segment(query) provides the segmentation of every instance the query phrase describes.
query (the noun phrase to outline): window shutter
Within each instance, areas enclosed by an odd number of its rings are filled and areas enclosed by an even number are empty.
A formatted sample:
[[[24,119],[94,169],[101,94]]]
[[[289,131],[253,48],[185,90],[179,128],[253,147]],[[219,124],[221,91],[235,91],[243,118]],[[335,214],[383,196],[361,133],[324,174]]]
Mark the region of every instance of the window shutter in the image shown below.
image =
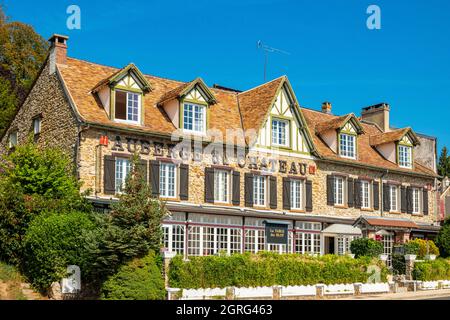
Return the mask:
[[[283,209],[286,210],[291,210],[291,180],[288,178],[283,178]]]
[[[232,204],[236,206],[240,206],[240,172],[236,171],[233,171],[232,176],[233,181],[232,182]]]
[[[383,211],[388,212],[390,212],[390,200],[389,189],[389,185],[385,184],[383,184]]]
[[[327,178],[327,205],[332,206],[334,206],[334,192],[335,194],[334,185],[334,176],[330,175],[328,175]]]
[[[214,169],[212,168],[205,168],[205,202],[208,203],[214,203]]]
[[[406,189],[406,194],[407,212],[408,214],[412,214],[413,208],[413,203],[412,188],[408,187]]]
[[[375,181],[374,183],[373,181],[373,206],[374,210],[379,210],[380,206],[379,184],[380,183]]]
[[[151,183],[152,195],[156,197],[159,197],[160,193],[160,165],[159,161],[150,161],[150,179]]]
[[[105,156],[104,159],[104,194],[109,195],[114,195],[115,193],[115,157],[111,156]]]
[[[148,182],[148,162],[145,160],[140,159],[137,165],[137,170],[142,176],[142,177],[147,184]]]
[[[272,209],[276,209],[277,207],[277,178],[273,176],[269,176],[270,186],[269,190],[270,194],[270,208]]]
[[[406,213],[407,211],[407,194],[406,189],[405,187],[401,187],[401,211],[402,213]]]
[[[355,195],[355,208],[356,208],[360,209],[362,205],[361,196],[362,198],[362,184],[360,180],[356,180],[354,185],[355,187],[354,193]]]
[[[189,200],[189,165],[185,164],[181,164],[180,167],[180,192],[179,197],[180,195],[180,200],[185,201]]]
[[[246,173],[245,176],[245,206],[248,207],[253,207],[254,202],[253,195],[253,174],[249,173]]]
[[[428,199],[428,191],[425,187],[423,190],[423,213],[424,215],[428,215],[429,214]]]
[[[355,197],[354,192],[354,179],[350,178],[348,178],[347,183],[347,191],[348,207],[350,207],[350,208],[354,206],[354,201]]]
[[[307,180],[305,184],[306,186],[306,201],[305,208],[307,212],[311,212],[313,211],[312,186],[312,182],[313,181]]]

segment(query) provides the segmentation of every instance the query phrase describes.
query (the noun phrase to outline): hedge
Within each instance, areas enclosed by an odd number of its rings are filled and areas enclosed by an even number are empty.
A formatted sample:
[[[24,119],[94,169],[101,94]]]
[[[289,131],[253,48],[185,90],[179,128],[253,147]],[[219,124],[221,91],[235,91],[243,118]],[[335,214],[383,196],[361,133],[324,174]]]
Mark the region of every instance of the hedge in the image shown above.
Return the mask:
[[[330,255],[319,257],[315,257],[303,255],[281,255],[265,252],[256,255],[248,253],[225,256],[191,257],[189,261],[183,261],[183,257],[177,255],[171,262],[169,273],[169,283],[171,287],[187,289],[210,288],[223,288],[232,286],[239,287],[251,287],[281,285],[312,285],[320,283],[327,284],[339,284],[346,283],[367,282],[370,275],[367,271],[368,266],[373,265],[380,267],[382,281],[386,281],[387,269],[379,259],[364,257],[356,260],[350,257]]]
[[[415,280],[426,281],[450,280],[450,259],[437,259],[433,261],[416,262],[414,268],[413,272],[413,276]]]
[[[353,254],[355,254],[356,258],[363,257],[363,256],[372,257],[377,257],[382,254],[383,254],[383,244],[380,242],[372,239],[366,238],[360,238],[352,241],[350,245],[350,249]]]
[[[165,289],[164,280],[162,274],[162,262],[159,256],[155,256],[154,252],[151,251],[146,257],[134,259],[127,264],[120,267],[117,273],[109,278],[103,285],[101,291],[101,296],[102,300],[161,300],[165,299]]]

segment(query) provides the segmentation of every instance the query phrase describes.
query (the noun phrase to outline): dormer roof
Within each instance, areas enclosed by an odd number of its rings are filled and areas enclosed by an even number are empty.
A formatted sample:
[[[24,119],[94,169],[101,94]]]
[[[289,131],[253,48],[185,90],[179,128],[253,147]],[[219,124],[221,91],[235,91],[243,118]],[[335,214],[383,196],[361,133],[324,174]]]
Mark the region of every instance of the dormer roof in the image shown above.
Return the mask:
[[[159,101],[158,105],[162,105],[166,102],[175,99],[182,99],[191,92],[191,90],[198,86],[203,94],[207,102],[211,105],[216,103],[217,101],[214,95],[201,78],[197,78],[190,82],[184,83],[172,90],[168,92],[162,96],[160,101]]]
[[[106,78],[102,80],[98,83],[95,86],[92,90],[93,93],[95,93],[105,86],[113,87],[123,79],[127,74],[132,74],[137,81],[137,83],[143,92],[151,92],[152,88],[149,82],[136,66],[132,63],[131,63],[122,69],[118,70]]]
[[[349,121],[352,123],[356,130],[358,134],[363,134],[364,130],[360,122],[356,116],[352,113],[347,115],[341,116],[331,119],[326,120],[316,125],[315,130],[316,128],[316,133],[321,134],[327,131],[334,130],[341,130]]]
[[[418,138],[411,128],[407,127],[409,128],[405,128],[383,133],[373,136],[370,137],[370,142],[371,146],[377,146],[382,145],[387,143],[398,142],[402,140],[407,134],[411,141],[414,146],[420,145],[420,142]]]

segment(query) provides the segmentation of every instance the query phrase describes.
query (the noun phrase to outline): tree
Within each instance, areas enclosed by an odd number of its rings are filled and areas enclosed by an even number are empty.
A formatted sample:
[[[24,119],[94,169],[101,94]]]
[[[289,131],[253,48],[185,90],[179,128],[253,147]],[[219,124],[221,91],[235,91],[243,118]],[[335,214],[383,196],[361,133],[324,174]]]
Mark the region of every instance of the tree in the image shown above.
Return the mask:
[[[441,228],[435,242],[439,249],[442,257],[449,257],[450,255],[450,219],[447,219],[444,223],[443,227]]]
[[[36,33],[32,27],[20,22],[10,22],[7,18],[1,6],[0,7],[0,79],[0,98],[4,98],[1,95],[9,92],[10,94],[8,101],[14,101],[14,108],[9,104],[0,103],[0,134],[5,128],[7,123],[12,120],[13,112],[24,99],[46,58],[48,51],[48,44],[40,35]],[[9,83],[9,88],[4,86],[4,82]]]
[[[439,160],[438,165],[438,174],[444,177],[446,177],[444,176],[450,177],[450,156],[448,155],[448,151],[446,147],[443,147]]]
[[[383,253],[383,246],[381,242],[366,238],[361,238],[352,241],[350,247],[351,252],[358,258],[363,256],[372,257],[377,257]]]

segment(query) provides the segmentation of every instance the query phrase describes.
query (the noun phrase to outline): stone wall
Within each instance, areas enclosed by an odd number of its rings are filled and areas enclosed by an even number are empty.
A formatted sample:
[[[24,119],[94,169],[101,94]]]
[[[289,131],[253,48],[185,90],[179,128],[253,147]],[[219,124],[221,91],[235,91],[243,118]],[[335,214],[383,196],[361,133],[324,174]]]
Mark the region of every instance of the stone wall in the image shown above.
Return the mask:
[[[371,178],[379,181],[381,173],[373,170],[365,169],[358,169],[343,165],[330,164],[305,158],[280,157],[276,160],[286,160],[288,164],[295,162],[303,163],[316,168],[314,175],[307,170],[305,178],[313,182],[313,212],[292,212],[299,215],[316,215],[336,217],[343,217],[355,219],[363,214],[373,216],[381,216],[381,211],[365,211],[353,208],[338,208],[327,205],[326,188],[327,175],[335,173],[346,174],[355,179],[359,177]],[[103,156],[121,153],[112,150],[117,135],[121,136],[124,149],[123,155],[131,155],[127,150],[126,138],[151,140],[160,143],[164,141],[116,132],[107,132],[91,129],[82,133],[82,140],[80,150],[80,159],[79,168],[80,178],[84,182],[83,189],[97,190],[95,195],[103,197]],[[204,204],[204,174],[205,165],[211,165],[211,157],[206,157],[202,162],[189,161],[189,202],[197,204]],[[430,223],[435,221],[435,200],[434,192],[431,192],[429,198],[429,216],[414,216],[407,214],[394,214],[384,213],[385,217],[400,218],[408,218],[418,222],[425,222]],[[424,185],[433,184],[433,178],[428,179],[412,177],[399,174],[390,173],[384,177],[384,180],[400,182],[406,186],[411,184]],[[249,160],[245,168],[241,168],[236,161],[230,161],[228,166],[241,173],[241,207],[245,207],[244,174],[252,170],[248,168]],[[281,174],[277,172],[277,190],[278,204],[277,209],[280,213],[283,211],[282,192],[283,177],[290,176],[289,173]],[[99,146],[100,136],[108,134],[109,146]],[[149,155],[140,155],[143,160],[155,160],[153,143]],[[164,147],[164,157],[169,157],[168,150]],[[274,156],[267,155],[268,159]],[[380,200],[382,190],[380,187]]]
[[[78,133],[78,128],[77,121],[71,108],[68,102],[61,84],[56,74],[49,75],[49,64],[48,61],[27,98],[25,102],[19,110],[6,133],[3,137],[0,144],[0,155],[4,154],[8,151],[9,137],[9,132],[18,131],[18,144],[25,143],[28,139],[33,139],[33,118],[39,115],[42,115],[41,132],[37,140],[38,144],[45,147],[59,147],[71,157],[75,162]]]

